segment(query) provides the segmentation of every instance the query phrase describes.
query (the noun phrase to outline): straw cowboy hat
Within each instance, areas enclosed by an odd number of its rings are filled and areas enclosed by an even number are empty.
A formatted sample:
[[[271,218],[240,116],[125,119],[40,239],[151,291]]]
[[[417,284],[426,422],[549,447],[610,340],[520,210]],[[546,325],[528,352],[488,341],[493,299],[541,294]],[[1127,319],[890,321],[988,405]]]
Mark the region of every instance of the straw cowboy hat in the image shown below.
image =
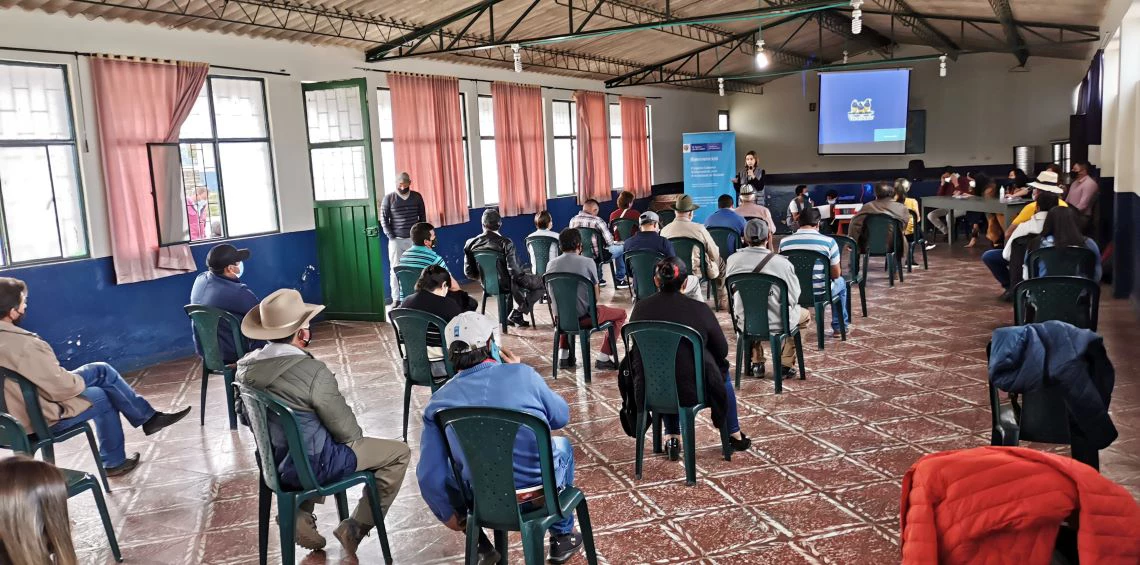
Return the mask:
[[[249,311],[242,321],[241,328],[242,333],[249,338],[257,340],[271,340],[289,337],[301,329],[306,328],[314,317],[324,310],[325,306],[304,303],[299,292],[292,289],[279,289],[263,299],[260,304]]]
[[[1031,187],[1048,192],[1059,194],[1063,193],[1062,189],[1058,186],[1058,175],[1054,172],[1046,170],[1041,172],[1037,177],[1036,181],[1028,183]]]

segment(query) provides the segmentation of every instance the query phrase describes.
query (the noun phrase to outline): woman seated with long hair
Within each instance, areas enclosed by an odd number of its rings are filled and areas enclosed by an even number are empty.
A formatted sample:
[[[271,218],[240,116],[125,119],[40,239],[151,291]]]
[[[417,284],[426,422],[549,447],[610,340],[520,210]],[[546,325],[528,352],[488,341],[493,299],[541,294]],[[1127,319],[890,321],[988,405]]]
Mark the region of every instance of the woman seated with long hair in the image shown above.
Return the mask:
[[[729,348],[724,332],[712,311],[706,303],[685,296],[680,290],[688,274],[685,264],[677,257],[663,259],[655,265],[654,281],[660,292],[637,301],[630,316],[630,322],[643,321],[658,321],[679,323],[691,328],[704,338],[705,348],[703,354],[704,364],[705,402],[711,409],[713,423],[719,428],[726,425],[734,451],[745,451],[751,446],[751,440],[742,433],[738,423],[736,400],[728,363]],[[692,348],[688,340],[681,340],[677,356],[677,390],[681,405],[687,406],[697,404]],[[666,452],[671,460],[678,460],[680,451],[680,429],[677,415],[662,415]],[[639,353],[635,347],[631,353],[636,399],[644,398],[644,376],[640,369],[641,365]]]
[[[76,565],[77,558],[71,537],[71,526],[68,513],[68,494],[66,482],[60,470],[53,465],[20,454],[0,460],[0,552],[0,563],[7,565]]]
[[[1097,244],[1092,238],[1086,237],[1080,231],[1077,220],[1079,212],[1071,207],[1062,207],[1058,206],[1048,211],[1040,235],[1029,243],[1027,254],[1039,248],[1072,246],[1086,247],[1096,254],[1095,271],[1093,280],[1099,283],[1102,275],[1102,269],[1100,259],[1101,253]],[[1047,276],[1045,265],[1041,264],[1037,276]],[[1023,278],[1029,278],[1028,267],[1027,263],[1023,265]]]

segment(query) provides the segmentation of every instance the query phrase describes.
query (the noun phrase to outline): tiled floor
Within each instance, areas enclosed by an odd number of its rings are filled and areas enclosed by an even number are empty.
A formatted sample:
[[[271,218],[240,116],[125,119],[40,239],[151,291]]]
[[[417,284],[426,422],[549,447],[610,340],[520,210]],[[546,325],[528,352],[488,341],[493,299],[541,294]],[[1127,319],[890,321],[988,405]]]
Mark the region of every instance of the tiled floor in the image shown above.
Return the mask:
[[[996,301],[997,288],[973,251],[940,247],[933,253],[931,270],[910,273],[906,282],[888,289],[883,271],[871,269],[869,318],[856,317],[852,336],[845,344],[829,339],[825,353],[816,350],[814,328],[805,337],[808,379],[786,381],[784,395],[773,395],[771,380],[746,379],[738,396],[742,428],[755,439],[753,450],[725,463],[718,455],[716,431],[705,421],[698,424],[698,486],[684,486],[682,465],[650,456],[642,481],[633,480],[633,439],[624,436],[615,416],[620,402],[614,373],[595,374],[592,385],[564,376],[548,383],[572,404],[572,422],[563,432],[576,444],[577,483],[588,495],[600,554],[607,563],[897,563],[900,476],[923,453],[988,444],[990,420],[986,399],[985,345],[992,329],[1012,322],[1011,306]],[[199,428],[197,415],[149,440],[136,430],[128,431],[129,448],[142,451],[144,464],[131,475],[114,481],[108,499],[123,550],[129,564],[256,563],[256,480],[250,433],[227,431],[219,380],[211,385],[208,422]],[[372,436],[399,438],[402,388],[390,327],[364,323],[327,323],[316,326],[312,352],[332,366],[364,429]],[[1103,474],[1140,494],[1140,389],[1136,375],[1140,357],[1131,349],[1140,338],[1135,313],[1127,302],[1103,300],[1100,324],[1118,373],[1111,407],[1121,438],[1101,456]],[[397,563],[461,562],[463,537],[438,525],[418,495],[414,469],[409,469],[402,491],[386,520]],[[156,366],[131,377],[136,388],[160,408],[197,403],[199,381],[194,359]],[[110,562],[108,550],[89,496],[71,501],[77,544],[86,562]],[[540,311],[538,329],[514,330],[504,343],[543,374],[550,374],[550,332],[545,311]],[[319,508],[318,524],[330,539],[329,552],[305,556],[305,563],[341,562],[340,548],[330,534],[336,522],[334,504]],[[89,454],[71,441],[61,449],[61,465],[92,470]],[[361,563],[380,563],[379,547],[373,536],[360,548]],[[628,295],[607,290],[602,298],[628,308]],[[412,417],[413,467],[420,426]],[[279,559],[277,535],[273,529],[270,560]],[[428,395],[422,390],[413,401],[421,409]]]

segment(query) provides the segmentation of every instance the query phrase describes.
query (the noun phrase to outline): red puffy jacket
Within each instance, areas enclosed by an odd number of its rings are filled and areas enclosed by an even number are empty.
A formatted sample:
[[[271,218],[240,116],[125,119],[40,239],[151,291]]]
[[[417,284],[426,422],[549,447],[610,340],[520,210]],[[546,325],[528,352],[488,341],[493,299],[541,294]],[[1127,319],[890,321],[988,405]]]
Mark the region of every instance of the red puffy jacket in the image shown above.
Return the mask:
[[[922,457],[904,475],[902,490],[902,552],[904,564],[981,564],[1014,563],[1021,565],[1049,565],[1059,527],[1075,510],[1079,553],[1081,563],[1104,565],[1135,565],[1140,563],[1140,508],[1127,490],[1100,475],[1096,470],[1072,459],[1024,448],[1008,447],[982,447],[973,449],[937,453]]]

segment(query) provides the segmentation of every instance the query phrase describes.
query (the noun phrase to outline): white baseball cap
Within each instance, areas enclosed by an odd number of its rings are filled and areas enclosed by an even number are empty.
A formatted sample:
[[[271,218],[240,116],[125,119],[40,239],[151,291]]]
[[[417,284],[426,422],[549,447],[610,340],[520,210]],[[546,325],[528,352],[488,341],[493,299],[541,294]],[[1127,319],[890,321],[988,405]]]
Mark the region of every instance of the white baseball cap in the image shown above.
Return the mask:
[[[443,334],[450,348],[456,342],[464,342],[469,346],[465,351],[469,351],[485,346],[492,337],[498,342],[500,340],[498,324],[486,316],[475,312],[464,312],[453,318],[446,326]]]

